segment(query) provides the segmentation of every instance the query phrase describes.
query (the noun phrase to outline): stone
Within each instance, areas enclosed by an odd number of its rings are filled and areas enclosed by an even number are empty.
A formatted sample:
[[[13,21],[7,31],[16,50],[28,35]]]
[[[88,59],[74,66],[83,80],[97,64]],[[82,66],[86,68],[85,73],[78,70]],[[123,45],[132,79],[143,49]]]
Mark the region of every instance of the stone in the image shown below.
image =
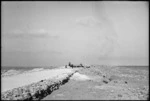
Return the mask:
[[[114,81],[114,83],[118,83],[118,81]]]
[[[118,94],[118,97],[122,97],[122,95],[120,94]]]
[[[108,80],[104,79],[103,82],[107,84],[108,82]]]

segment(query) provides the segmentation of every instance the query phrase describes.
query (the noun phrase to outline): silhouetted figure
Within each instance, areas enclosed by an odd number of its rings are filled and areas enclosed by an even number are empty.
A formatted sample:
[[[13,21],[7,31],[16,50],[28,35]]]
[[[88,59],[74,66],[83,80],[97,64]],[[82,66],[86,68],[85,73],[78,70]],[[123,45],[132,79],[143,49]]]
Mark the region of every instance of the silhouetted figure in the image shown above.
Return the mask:
[[[68,65],[69,66],[73,68],[80,67],[90,68],[90,66],[85,66],[81,63],[78,65],[71,64],[71,62],[69,62]]]
[[[71,66],[71,62],[70,61],[68,65]]]
[[[81,62],[80,67],[84,67]]]
[[[69,63],[69,66],[73,68],[73,63],[72,65],[70,61]]]
[[[67,68],[67,65],[65,65],[65,68]]]

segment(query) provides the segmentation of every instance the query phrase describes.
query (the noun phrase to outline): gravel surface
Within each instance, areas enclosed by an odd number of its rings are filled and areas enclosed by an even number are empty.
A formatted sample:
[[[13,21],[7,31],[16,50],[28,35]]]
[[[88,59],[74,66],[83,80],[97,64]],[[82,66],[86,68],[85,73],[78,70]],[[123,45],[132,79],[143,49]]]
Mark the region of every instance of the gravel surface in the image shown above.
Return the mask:
[[[149,97],[148,72],[149,71],[143,70],[133,70],[128,68],[128,69],[120,67],[106,66],[91,66],[91,68],[84,68],[78,69],[78,72],[73,76],[71,78],[68,83],[67,83],[59,88],[60,89],[53,92],[53,93],[42,99],[45,100],[147,100]]]

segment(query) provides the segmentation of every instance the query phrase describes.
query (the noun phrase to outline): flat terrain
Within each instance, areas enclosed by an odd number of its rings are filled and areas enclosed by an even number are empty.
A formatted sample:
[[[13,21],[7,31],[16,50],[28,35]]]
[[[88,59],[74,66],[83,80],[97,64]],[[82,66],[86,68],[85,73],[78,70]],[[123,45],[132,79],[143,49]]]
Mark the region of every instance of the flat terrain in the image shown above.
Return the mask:
[[[149,95],[149,84],[148,68],[146,69],[141,69],[142,67],[140,69],[135,67],[135,68],[116,67],[106,66],[92,66],[89,68],[85,68],[77,69],[78,71],[70,78],[69,82],[62,86],[60,88],[44,98],[43,100],[147,100]]]

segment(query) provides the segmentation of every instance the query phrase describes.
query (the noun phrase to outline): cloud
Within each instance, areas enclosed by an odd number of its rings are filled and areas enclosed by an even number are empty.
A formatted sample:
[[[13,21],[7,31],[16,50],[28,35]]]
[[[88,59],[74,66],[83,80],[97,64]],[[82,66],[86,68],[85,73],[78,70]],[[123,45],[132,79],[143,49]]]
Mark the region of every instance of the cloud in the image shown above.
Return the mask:
[[[76,20],[76,23],[79,25],[89,27],[94,27],[98,25],[101,25],[101,21],[100,21],[97,19],[91,16],[87,16],[87,17],[80,18]]]
[[[25,31],[17,29],[18,30],[14,30],[8,33],[3,34],[3,36],[5,36],[11,38],[52,38],[56,39],[60,37],[57,35],[52,34],[48,31],[44,29],[35,29],[27,31]]]
[[[82,27],[84,30],[84,32],[87,32],[87,36],[89,35],[88,41],[89,40],[87,43],[88,43],[88,47],[93,47],[87,51],[90,52],[87,54],[94,54],[92,53],[96,54],[98,58],[101,57],[109,57],[115,54],[115,52],[119,45],[117,40],[118,38],[118,36],[114,27],[114,23],[107,17],[102,18],[102,17],[100,18],[92,16],[88,16],[80,18],[79,17],[76,21],[76,24],[82,26]],[[91,34],[88,34],[89,33]]]
[[[35,50],[37,51],[33,50],[35,51],[31,50],[30,49],[30,53],[32,51],[33,52],[43,54],[44,53],[54,55],[62,55],[64,53],[58,50],[50,49],[42,49],[40,50]]]
[[[46,53],[45,54],[57,55],[61,55],[64,53],[62,51],[50,49],[33,49],[27,48],[23,49],[19,48],[9,49],[10,50],[3,48],[2,47],[2,52],[11,53],[21,53],[34,54],[42,54]]]

